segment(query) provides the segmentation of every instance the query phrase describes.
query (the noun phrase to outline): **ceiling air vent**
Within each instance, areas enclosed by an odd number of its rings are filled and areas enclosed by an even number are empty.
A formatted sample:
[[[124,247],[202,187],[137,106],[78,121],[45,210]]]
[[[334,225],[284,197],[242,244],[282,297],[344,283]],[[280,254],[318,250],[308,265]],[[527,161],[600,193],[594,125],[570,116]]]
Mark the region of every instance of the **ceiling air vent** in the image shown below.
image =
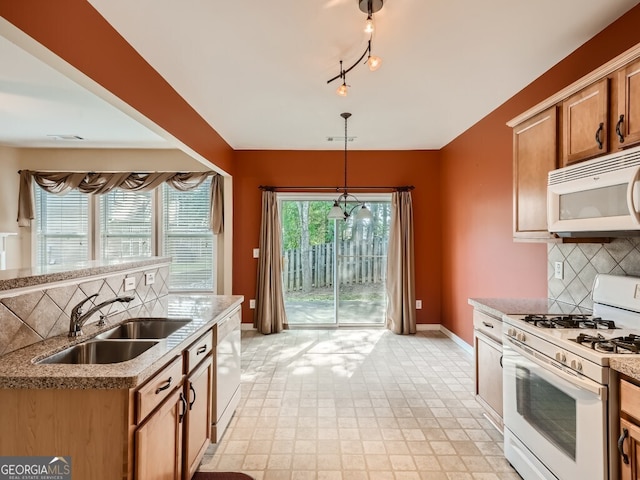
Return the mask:
[[[329,142],[344,142],[345,138],[344,136],[327,136],[326,139]],[[354,136],[348,136],[347,139],[348,142],[352,142],[358,137]]]
[[[56,140],[68,140],[73,141],[84,140],[84,138],[80,136],[76,135],[66,134],[54,134],[52,135],[47,135],[47,136]]]

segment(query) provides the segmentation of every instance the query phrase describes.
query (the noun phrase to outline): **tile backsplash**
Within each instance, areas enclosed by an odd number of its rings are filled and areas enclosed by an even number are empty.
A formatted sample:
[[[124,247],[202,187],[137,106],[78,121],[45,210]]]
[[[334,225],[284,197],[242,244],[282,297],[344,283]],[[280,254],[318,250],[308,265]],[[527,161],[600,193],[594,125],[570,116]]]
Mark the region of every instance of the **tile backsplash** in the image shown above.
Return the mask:
[[[597,273],[604,273],[618,275],[640,276],[640,237],[617,238],[608,243],[548,244],[548,297],[557,300],[591,309],[593,305],[591,297],[592,285]],[[559,279],[554,278],[556,260],[564,263],[564,279]]]
[[[63,334],[69,330],[70,316],[72,308],[90,295],[99,294],[94,300],[89,302],[85,308],[86,311],[94,305],[117,296],[133,296],[134,300],[128,303],[113,303],[98,312],[109,316],[126,310],[126,316],[152,316],[160,299],[168,294],[167,282],[169,274],[169,265],[161,266],[149,266],[142,271],[130,272],[124,271],[105,276],[88,277],[79,283],[55,284],[45,284],[40,288],[31,289],[28,293],[10,295],[4,292],[0,293],[0,355],[54,336]],[[124,276],[135,277],[135,290],[124,292]],[[145,285],[144,273],[155,273],[155,284]],[[88,320],[87,324],[96,323],[101,315],[97,313]]]

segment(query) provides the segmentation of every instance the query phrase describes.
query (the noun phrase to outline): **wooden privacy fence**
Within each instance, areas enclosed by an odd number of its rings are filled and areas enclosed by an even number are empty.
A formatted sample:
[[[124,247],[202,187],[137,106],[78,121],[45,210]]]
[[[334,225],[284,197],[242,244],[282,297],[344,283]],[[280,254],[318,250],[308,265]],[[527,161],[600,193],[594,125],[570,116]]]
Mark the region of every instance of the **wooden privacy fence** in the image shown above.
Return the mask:
[[[314,288],[329,287],[333,286],[334,280],[333,260],[334,250],[334,244],[337,251],[338,282],[341,286],[348,285],[384,283],[386,275],[387,242],[377,238],[372,241],[362,242],[349,240],[310,246],[307,250],[299,249],[284,250],[283,255],[283,285],[286,292],[301,291],[306,291]]]

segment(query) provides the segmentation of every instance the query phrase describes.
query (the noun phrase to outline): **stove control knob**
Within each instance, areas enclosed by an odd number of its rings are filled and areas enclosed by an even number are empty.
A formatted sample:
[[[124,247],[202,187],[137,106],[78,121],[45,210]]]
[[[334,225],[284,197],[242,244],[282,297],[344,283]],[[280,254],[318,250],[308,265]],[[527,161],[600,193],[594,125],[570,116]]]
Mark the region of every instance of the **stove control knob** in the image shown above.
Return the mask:
[[[507,332],[507,335],[511,337],[514,337],[516,332],[515,329],[511,328],[509,328]]]
[[[566,363],[567,359],[566,358],[566,354],[563,352],[556,352],[555,359],[556,357],[556,360],[562,363]]]
[[[572,360],[571,363],[571,367],[575,370],[579,371],[580,373],[583,369],[583,367],[581,361]]]
[[[524,333],[520,332],[519,331],[516,335],[516,338],[518,341],[525,342],[526,338]]]

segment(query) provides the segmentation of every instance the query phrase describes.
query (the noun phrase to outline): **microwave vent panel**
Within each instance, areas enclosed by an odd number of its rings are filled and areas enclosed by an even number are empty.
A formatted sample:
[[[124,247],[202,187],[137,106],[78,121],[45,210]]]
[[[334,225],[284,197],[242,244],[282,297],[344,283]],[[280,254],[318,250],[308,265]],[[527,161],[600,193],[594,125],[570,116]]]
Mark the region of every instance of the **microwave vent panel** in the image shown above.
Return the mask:
[[[548,185],[553,185],[590,177],[613,171],[636,166],[640,166],[640,149],[636,149],[615,153],[610,155],[552,171],[548,175]]]

